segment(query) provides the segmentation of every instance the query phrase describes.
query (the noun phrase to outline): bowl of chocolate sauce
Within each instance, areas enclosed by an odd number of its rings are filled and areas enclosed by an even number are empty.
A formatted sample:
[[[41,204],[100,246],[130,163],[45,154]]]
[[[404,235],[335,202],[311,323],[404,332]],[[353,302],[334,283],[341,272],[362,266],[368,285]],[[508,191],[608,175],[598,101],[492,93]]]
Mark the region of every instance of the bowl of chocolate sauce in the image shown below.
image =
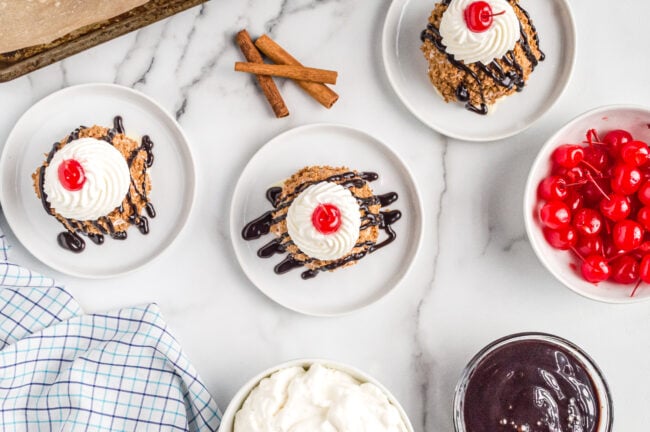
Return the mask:
[[[608,386],[600,370],[591,358],[573,343],[559,337],[542,333],[520,333],[494,341],[477,354],[466,367],[457,386],[454,401],[454,422],[456,432],[611,432],[613,423],[613,408]]]

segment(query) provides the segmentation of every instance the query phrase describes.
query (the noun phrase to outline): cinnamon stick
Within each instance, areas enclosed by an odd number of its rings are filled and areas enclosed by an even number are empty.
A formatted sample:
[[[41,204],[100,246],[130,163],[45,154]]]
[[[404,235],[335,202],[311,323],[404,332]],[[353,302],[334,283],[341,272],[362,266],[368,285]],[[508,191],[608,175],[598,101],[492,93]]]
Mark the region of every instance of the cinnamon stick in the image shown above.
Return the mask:
[[[335,71],[290,65],[276,65],[239,62],[235,62],[235,71],[274,76],[289,78],[296,80],[333,84],[336,84],[338,73]]]
[[[270,76],[257,75],[257,79],[262,90],[277,118],[285,117],[289,115],[289,111],[278,89],[273,80]],[[247,31],[245,29],[236,34],[236,41],[239,47],[247,61],[253,63],[258,63],[262,64],[263,60],[261,54],[255,46]]]
[[[301,63],[287,52],[267,35],[263,35],[255,41],[255,46],[275,63],[282,65],[304,66]],[[340,96],[324,84],[307,81],[297,80],[295,82],[321,104],[327,108],[331,108]]]

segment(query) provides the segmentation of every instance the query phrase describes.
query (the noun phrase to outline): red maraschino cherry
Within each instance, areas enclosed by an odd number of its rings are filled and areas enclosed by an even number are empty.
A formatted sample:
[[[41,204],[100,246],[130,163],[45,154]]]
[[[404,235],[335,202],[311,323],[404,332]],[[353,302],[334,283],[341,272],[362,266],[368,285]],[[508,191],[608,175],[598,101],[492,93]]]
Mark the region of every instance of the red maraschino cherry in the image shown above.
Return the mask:
[[[646,206],[640,208],[637,213],[636,215],[636,219],[641,225],[645,230],[650,232],[650,207]]]
[[[613,167],[611,180],[610,181],[610,185],[613,191],[626,195],[630,195],[636,192],[640,188],[642,180],[641,172],[635,167],[624,163],[622,164],[618,164]]]
[[[558,176],[549,176],[540,182],[538,189],[538,195],[542,198],[546,200],[562,200],[567,197],[567,184],[566,180],[562,177]]]
[[[565,203],[558,201],[550,201],[543,206],[540,211],[540,221],[547,227],[553,229],[558,229],[567,226],[571,220],[571,212],[569,208]]]
[[[629,199],[627,196],[618,194],[611,194],[608,198],[604,198],[600,203],[599,208],[602,214],[609,219],[616,222],[626,219],[629,215],[631,211],[631,204]]]
[[[639,288],[639,285],[643,282],[650,285],[650,255],[645,255],[642,259],[639,266],[639,280],[629,297],[633,297]]]
[[[574,212],[579,209],[583,207],[584,203],[584,197],[580,194],[574,190],[570,190],[566,197],[564,201],[572,212]]]
[[[638,223],[631,220],[623,220],[615,224],[612,233],[612,238],[615,246],[622,251],[629,252],[639,247],[643,243],[644,228]]]
[[[596,169],[600,171],[604,171],[609,165],[609,156],[606,150],[601,147],[603,146],[590,146],[583,149],[584,153],[584,161]]]
[[[578,145],[565,144],[560,146],[554,150],[551,157],[555,163],[565,168],[572,168],[577,167],[579,163],[583,160],[585,155],[582,147]]]
[[[559,229],[555,230],[545,227],[543,230],[544,235],[548,243],[554,248],[562,250],[568,250],[575,246],[577,242],[578,238],[577,232],[574,228],[569,225]]]
[[[609,132],[604,136],[603,141],[608,147],[610,152],[614,157],[619,156],[620,151],[623,145],[633,140],[632,135],[628,132],[624,130],[614,130]]]
[[[583,256],[588,256],[592,255],[601,254],[602,256],[604,246],[602,238],[598,236],[580,236],[575,246],[576,251]]]
[[[595,210],[587,208],[583,208],[575,212],[573,216],[573,225],[582,236],[593,236],[599,234],[604,224],[603,216]]]
[[[611,263],[612,276],[612,280],[618,283],[625,284],[631,284],[635,282],[639,279],[639,264],[637,260],[627,255],[623,255],[615,260]]]
[[[494,16],[505,14],[505,11],[494,14],[492,9],[489,3],[485,1],[474,1],[464,10],[464,16],[466,24],[470,31],[478,33],[487,31],[492,25]]]
[[[64,188],[70,191],[77,191],[81,190],[86,180],[85,173],[82,165],[77,160],[69,159],[70,160],[65,160],[59,165],[58,172],[58,178]]]
[[[620,150],[620,154],[621,158],[626,164],[637,167],[643,165],[649,161],[650,157],[650,150],[647,144],[641,141],[630,141],[621,146]]]
[[[593,255],[586,257],[581,266],[581,272],[585,280],[592,283],[596,283],[604,281],[610,277],[611,269],[606,259],[600,255]]]
[[[318,205],[312,214],[312,222],[317,231],[325,235],[332,234],[338,231],[342,223],[341,213],[338,207],[332,204],[327,203]]]
[[[639,199],[644,205],[649,206],[650,206],[650,180],[646,180],[641,186],[638,191],[637,195]]]

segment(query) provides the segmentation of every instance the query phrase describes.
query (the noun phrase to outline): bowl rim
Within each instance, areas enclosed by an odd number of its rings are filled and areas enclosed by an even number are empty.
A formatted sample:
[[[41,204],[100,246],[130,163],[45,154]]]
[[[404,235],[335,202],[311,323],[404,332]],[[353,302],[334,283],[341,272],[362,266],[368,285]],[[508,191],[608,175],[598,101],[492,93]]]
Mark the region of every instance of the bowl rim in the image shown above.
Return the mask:
[[[265,378],[280,370],[296,366],[305,367],[309,367],[315,364],[320,364],[326,367],[347,373],[362,383],[370,383],[376,386],[383,392],[390,402],[398,411],[406,427],[408,432],[414,432],[414,429],[407,414],[399,402],[391,392],[376,379],[365,372],[353,366],[324,358],[298,358],[280,363],[264,370],[248,380],[237,391],[231,399],[223,413],[218,431],[221,432],[232,432],[234,427],[234,422],[235,416],[253,389]]]
[[[548,163],[547,158],[542,156],[550,146],[554,144],[560,136],[577,123],[587,118],[599,115],[605,112],[628,110],[635,110],[645,112],[650,118],[650,107],[638,104],[609,104],[590,109],[574,117],[560,128],[549,138],[543,144],[538,151],[533,163],[530,168],[525,186],[523,205],[525,228],[529,242],[538,259],[547,270],[562,284],[574,292],[588,299],[605,303],[621,305],[639,303],[650,300],[650,296],[644,297],[635,297],[613,298],[603,295],[589,293],[573,285],[552,265],[544,258],[538,239],[540,238],[530,210],[534,206],[537,195],[537,186],[534,182],[535,175],[540,169],[542,165]]]

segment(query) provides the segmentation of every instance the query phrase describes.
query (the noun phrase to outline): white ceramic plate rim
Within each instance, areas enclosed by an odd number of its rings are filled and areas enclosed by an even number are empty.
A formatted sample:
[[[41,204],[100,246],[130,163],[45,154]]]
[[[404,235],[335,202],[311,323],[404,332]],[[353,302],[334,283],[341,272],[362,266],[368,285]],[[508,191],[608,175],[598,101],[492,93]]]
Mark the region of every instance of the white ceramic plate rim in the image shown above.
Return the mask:
[[[234,189],[231,200],[230,211],[230,229],[231,243],[238,261],[242,270],[249,280],[266,296],[278,304],[288,309],[305,315],[321,317],[334,317],[347,315],[363,309],[381,300],[396,289],[410,273],[414,263],[419,255],[424,235],[424,219],[423,206],[419,189],[412,172],[408,166],[398,154],[383,141],[364,131],[347,125],[335,123],[312,123],[293,128],[279,134],[269,140],[255,152],[243,169]],[[235,197],[240,196],[244,175],[250,164],[266,146],[271,145],[275,142],[282,140],[294,134],[299,134],[310,129],[319,128],[338,128],[366,136],[382,146],[385,151],[400,164],[402,169],[410,179],[413,187],[414,200],[413,205],[415,210],[420,216],[419,233],[411,261],[407,265],[401,276],[390,289],[386,290],[383,294],[369,301],[358,307],[339,312],[326,313],[309,311],[287,305],[275,299],[267,290],[255,283],[249,272],[242,264],[243,259],[238,248],[235,243],[240,235],[239,228],[234,222],[237,218],[235,206]]]
[[[359,381],[363,383],[367,382],[375,385],[385,394],[390,402],[399,412],[407,428],[408,432],[415,432],[409,418],[401,405],[391,392],[376,379],[357,368],[337,362],[325,359],[320,359],[306,358],[287,361],[265,370],[246,382],[235,394],[228,405],[222,416],[221,424],[219,428],[219,432],[232,432],[235,416],[252,390],[258,385],[261,380],[280,370],[296,366],[309,367],[314,364],[320,364],[326,367],[347,373]]]
[[[405,5],[412,0],[393,0],[386,15],[382,33],[382,58],[385,71],[391,86],[401,101],[413,115],[430,128],[450,138],[466,141],[477,142],[485,142],[501,140],[518,134],[529,128],[542,118],[557,102],[565,92],[572,78],[577,58],[577,32],[573,13],[568,0],[557,0],[562,2],[568,13],[567,17],[573,37],[568,43],[573,46],[573,55],[567,71],[567,76],[555,98],[541,111],[535,119],[521,126],[500,134],[489,135],[482,137],[466,136],[449,130],[442,125],[429,121],[412,105],[407,97],[402,91],[397,79],[396,73],[393,69],[398,67],[392,65],[391,56],[393,36],[392,32],[397,28]]]
[[[549,145],[553,145],[564,132],[575,124],[588,117],[594,116],[604,112],[615,110],[624,109],[642,110],[650,114],[650,108],[641,105],[625,104],[618,104],[616,105],[607,105],[595,108],[579,115],[564,125],[554,134],[548,139],[540,149],[529,172],[528,178],[525,186],[524,207],[524,216],[526,232],[530,243],[535,253],[539,260],[550,273],[565,286],[574,292],[586,298],[601,302],[613,304],[629,304],[642,302],[650,300],[650,297],[636,297],[614,298],[596,295],[585,292],[575,287],[558,271],[554,267],[550,265],[542,258],[544,255],[540,245],[541,237],[535,234],[535,230],[539,229],[534,223],[533,218],[530,213],[530,209],[534,207],[536,196],[537,186],[534,182],[534,174],[540,169],[542,165],[548,164],[548,160],[543,157],[544,151]]]
[[[196,197],[196,172],[194,160],[188,138],[178,123],[160,104],[150,97],[132,88],[110,83],[87,83],[64,88],[47,95],[31,106],[21,115],[7,137],[0,159],[0,172],[4,171],[7,160],[8,148],[7,143],[12,141],[17,133],[17,126],[28,116],[31,111],[40,105],[48,103],[50,99],[54,99],[68,92],[85,91],[96,89],[108,89],[129,93],[133,96],[142,100],[149,104],[175,128],[182,140],[178,144],[183,145],[190,169],[187,189],[189,206],[179,220],[174,235],[145,262],[140,265],[134,266],[124,271],[107,274],[97,274],[74,271],[52,263],[40,252],[37,246],[30,244],[26,244],[20,236],[20,229],[16,231],[12,212],[8,213],[3,206],[3,211],[8,225],[18,240],[34,257],[56,271],[72,276],[89,279],[107,279],[132,273],[152,263],[171,247],[183,231],[192,211]],[[4,185],[0,185],[0,204],[5,202]]]

